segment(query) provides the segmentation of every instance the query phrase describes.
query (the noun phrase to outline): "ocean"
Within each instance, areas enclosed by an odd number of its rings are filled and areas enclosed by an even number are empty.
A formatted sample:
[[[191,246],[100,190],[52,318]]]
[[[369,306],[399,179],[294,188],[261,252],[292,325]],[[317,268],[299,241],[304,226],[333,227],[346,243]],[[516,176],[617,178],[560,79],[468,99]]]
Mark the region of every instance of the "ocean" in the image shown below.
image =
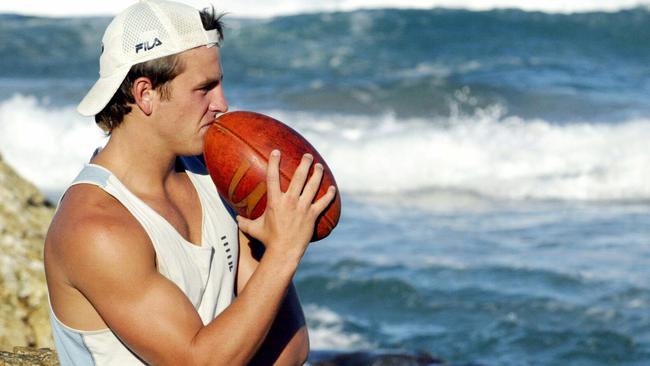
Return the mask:
[[[329,350],[391,349],[429,352],[450,362],[495,365],[650,365],[650,102],[650,9],[637,8],[571,13],[515,10],[419,9],[360,9],[341,12],[310,12],[270,18],[226,18],[226,39],[222,49],[226,93],[232,110],[252,110],[268,114],[294,127],[315,145],[335,174],[343,201],[342,218],[330,237],[311,245],[295,279],[309,324],[312,349]],[[109,17],[46,18],[1,14],[0,19],[0,154],[23,175],[55,201],[96,147],[107,141],[91,119],[79,116],[73,109],[97,77],[100,39]]]

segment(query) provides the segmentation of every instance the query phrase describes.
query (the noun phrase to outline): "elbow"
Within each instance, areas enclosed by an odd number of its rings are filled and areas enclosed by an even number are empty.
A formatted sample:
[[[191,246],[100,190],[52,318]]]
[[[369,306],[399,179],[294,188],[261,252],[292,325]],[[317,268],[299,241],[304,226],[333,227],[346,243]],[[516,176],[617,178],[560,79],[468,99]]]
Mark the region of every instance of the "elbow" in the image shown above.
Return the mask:
[[[195,366],[243,366],[247,365],[247,360],[242,359],[241,355],[233,355],[230,357],[219,352],[219,350],[215,350],[214,352],[206,353],[194,353],[181,364]]]
[[[175,363],[175,365],[181,364],[191,366],[246,366],[249,360],[248,359],[244,359],[242,353],[235,349],[228,350],[224,348],[217,349],[197,340],[198,337],[194,337],[186,351],[183,363]]]

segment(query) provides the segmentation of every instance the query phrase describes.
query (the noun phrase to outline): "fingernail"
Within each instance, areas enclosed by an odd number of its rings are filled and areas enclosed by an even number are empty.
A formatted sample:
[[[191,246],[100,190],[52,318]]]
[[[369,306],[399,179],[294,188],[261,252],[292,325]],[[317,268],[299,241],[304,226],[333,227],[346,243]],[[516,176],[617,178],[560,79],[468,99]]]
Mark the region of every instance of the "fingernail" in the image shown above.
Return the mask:
[[[311,154],[307,153],[303,155],[304,157],[310,160],[313,160],[313,156]]]
[[[274,149],[271,153],[271,155],[275,157],[280,156],[280,151],[276,149]]]
[[[330,186],[329,189],[330,191],[335,192],[336,191],[336,187],[334,186]]]
[[[318,163],[316,165],[315,163],[315,168],[318,169],[322,170],[323,168],[322,164]]]

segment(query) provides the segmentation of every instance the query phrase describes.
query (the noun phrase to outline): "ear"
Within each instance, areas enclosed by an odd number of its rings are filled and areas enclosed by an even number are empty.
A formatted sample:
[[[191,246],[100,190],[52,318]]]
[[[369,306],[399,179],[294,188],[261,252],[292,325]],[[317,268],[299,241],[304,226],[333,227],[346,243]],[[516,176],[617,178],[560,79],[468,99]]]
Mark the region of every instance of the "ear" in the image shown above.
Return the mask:
[[[154,99],[156,95],[156,91],[154,90],[150,79],[146,77],[140,77],[134,81],[132,91],[135,101],[135,103],[139,108],[145,115],[150,115],[153,111]]]

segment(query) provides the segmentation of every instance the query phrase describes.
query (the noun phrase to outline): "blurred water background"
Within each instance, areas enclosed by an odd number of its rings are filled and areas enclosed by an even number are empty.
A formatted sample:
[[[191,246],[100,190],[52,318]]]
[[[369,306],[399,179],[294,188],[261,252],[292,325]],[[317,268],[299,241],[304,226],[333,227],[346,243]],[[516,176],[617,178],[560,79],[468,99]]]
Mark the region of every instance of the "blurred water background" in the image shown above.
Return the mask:
[[[291,124],[316,146],[335,173],[344,202],[342,221],[330,237],[311,246],[295,280],[309,321],[313,349],[357,349],[380,348],[424,350],[453,362],[478,362],[488,365],[650,365],[650,102],[650,10],[642,7],[573,13],[510,10],[418,9],[361,9],[342,12],[308,12],[271,18],[226,17],[226,40],[222,50],[226,93],[233,110],[256,110]],[[97,77],[101,35],[110,17],[47,18],[2,14],[0,18],[0,151],[6,160],[55,201],[96,147],[106,141],[91,119],[78,116],[73,109]]]

